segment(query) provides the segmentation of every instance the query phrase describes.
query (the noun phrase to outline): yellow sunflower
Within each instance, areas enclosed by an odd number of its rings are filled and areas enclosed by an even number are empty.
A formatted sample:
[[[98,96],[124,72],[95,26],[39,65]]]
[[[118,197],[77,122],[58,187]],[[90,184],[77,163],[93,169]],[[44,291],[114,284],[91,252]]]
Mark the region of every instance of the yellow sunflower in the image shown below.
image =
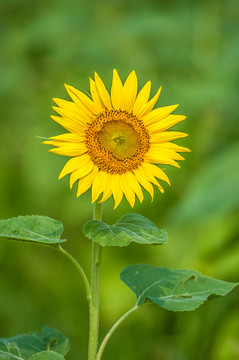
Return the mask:
[[[133,208],[135,201],[135,194],[142,203],[143,197],[142,188],[146,189],[153,199],[154,192],[153,183],[161,192],[165,192],[157,179],[162,180],[170,184],[167,174],[155,164],[163,165],[168,164],[179,167],[176,161],[185,159],[178,153],[191,151],[170,141],[188,136],[184,133],[175,131],[167,131],[172,126],[184,120],[186,116],[170,114],[176,109],[178,105],[160,107],[152,110],[160,95],[161,87],[151,100],[149,100],[151,85],[149,80],[138,93],[137,77],[135,71],[131,72],[123,85],[116,70],[113,70],[113,76],[110,96],[97,72],[93,81],[90,77],[90,89],[91,97],[69,85],[64,85],[73,102],[60,99],[53,99],[58,106],[52,108],[61,116],[51,116],[55,121],[65,128],[68,132],[58,136],[51,137],[43,143],[55,146],[50,152],[70,157],[60,174],[59,179],[70,173],[70,188],[78,180],[77,197],[86,192],[92,185],[92,202],[96,201],[103,192],[100,202],[106,201],[112,194],[115,202],[115,208],[119,205],[124,195]]]

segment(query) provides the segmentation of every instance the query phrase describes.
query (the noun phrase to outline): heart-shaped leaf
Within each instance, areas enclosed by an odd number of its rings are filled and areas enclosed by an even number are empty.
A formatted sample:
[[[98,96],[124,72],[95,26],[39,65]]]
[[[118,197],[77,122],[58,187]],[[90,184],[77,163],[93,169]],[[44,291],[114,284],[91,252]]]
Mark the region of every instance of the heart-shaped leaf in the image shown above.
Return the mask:
[[[63,226],[61,222],[50,218],[45,216],[31,215],[27,216],[21,216],[8,219],[4,220],[0,220],[0,238],[4,239],[20,241],[29,242],[46,245],[56,245],[67,240],[63,239],[59,239],[63,231]]]
[[[83,229],[85,236],[94,241],[98,243],[102,246],[126,246],[133,242],[141,244],[165,244],[167,240],[167,234],[165,230],[161,230],[156,227],[153,222],[145,217],[138,214],[126,214],[121,218],[113,225],[109,225],[103,222],[94,220],[90,221],[85,224]]]
[[[123,282],[137,295],[137,304],[141,305],[148,300],[152,301],[159,306],[172,311],[187,311],[194,310],[198,307],[210,297],[217,296],[221,296],[225,295],[233,289],[239,283],[226,282],[202,275],[195,271],[181,269],[177,270],[172,268],[154,267],[154,268],[150,265],[135,264],[127,267],[121,272],[120,277]]]
[[[68,351],[69,349],[69,340],[65,337],[58,331],[49,327],[45,326],[41,332],[36,332],[27,334],[23,334],[19,335],[9,338],[0,338],[0,359],[3,360],[24,360],[29,359],[34,360],[62,360]],[[37,357],[32,357],[35,355]]]

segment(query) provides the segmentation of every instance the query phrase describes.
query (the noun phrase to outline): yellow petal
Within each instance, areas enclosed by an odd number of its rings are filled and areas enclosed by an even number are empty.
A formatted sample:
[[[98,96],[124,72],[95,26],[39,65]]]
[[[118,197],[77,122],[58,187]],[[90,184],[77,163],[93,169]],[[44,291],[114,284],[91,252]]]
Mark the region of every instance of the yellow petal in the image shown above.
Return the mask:
[[[173,106],[168,106],[162,107],[155,109],[150,112],[144,117],[143,116],[143,121],[145,125],[150,125],[160,121],[161,120],[169,116],[178,106],[179,105],[171,105]]]
[[[103,171],[99,171],[93,182],[92,189],[92,203],[94,203],[102,192],[103,192],[103,185],[107,180],[108,173],[107,175],[107,173]]]
[[[153,200],[154,193],[154,189],[152,185],[146,178],[142,176],[138,169],[137,169],[133,170],[133,171],[137,180],[141,185],[142,186],[147,190],[145,191],[148,191],[151,196],[152,200]]]
[[[112,181],[112,176],[111,174],[107,174],[106,180],[102,185],[103,194],[101,200],[98,202],[101,203],[107,200],[112,194],[112,187],[111,183]]]
[[[103,82],[97,73],[95,71],[95,82],[98,93],[100,98],[105,106],[108,110],[112,109],[111,103],[110,101],[110,97],[107,90],[106,90],[105,86]]]
[[[82,112],[91,117],[94,115],[92,114],[96,114],[98,113],[98,109],[95,103],[86,95],[82,92],[69,85],[65,84],[66,89],[69,95]]]
[[[180,152],[191,152],[191,150],[187,148],[181,146],[177,144],[170,142],[165,142],[167,143],[158,144],[158,148],[159,147],[163,150],[169,149]]]
[[[67,133],[63,134],[55,136],[48,138],[56,141],[69,142],[80,142],[85,140],[85,135],[83,134],[78,134]]]
[[[70,188],[72,188],[74,183],[79,179],[82,178],[91,172],[94,166],[93,162],[91,161],[88,162],[82,165],[81,166],[79,169],[71,173],[70,178]]]
[[[74,113],[78,115],[79,116],[83,116],[79,108],[74,102],[65,100],[64,99],[54,98],[53,99],[53,100],[59,107],[72,113]]]
[[[134,70],[129,75],[125,82],[124,87],[123,85],[122,95],[120,103],[120,108],[121,110],[125,110],[130,113],[132,111],[134,103],[136,98],[138,85],[137,82],[137,77]]]
[[[158,122],[153,123],[149,125],[146,125],[147,128],[150,133],[161,132],[162,132],[170,128],[180,122],[186,119],[186,116],[180,115],[174,115],[172,114],[170,115],[164,119]],[[153,109],[152,113],[154,111]]]
[[[113,73],[112,83],[111,92],[111,99],[114,109],[119,109],[119,104],[121,103],[122,93],[123,86],[120,78],[117,71],[114,68]]]
[[[87,154],[83,154],[83,155],[71,158],[65,165],[62,170],[60,174],[58,179],[60,179],[66,175],[76,170],[77,170],[86,163],[87,163],[91,160],[89,155]]]
[[[84,132],[84,127],[80,124],[68,118],[56,116],[52,115],[51,117],[54,121],[58,123],[67,130],[73,133],[78,133],[80,134]]]
[[[150,134],[150,141],[152,142],[156,142],[157,144],[162,143],[168,142],[176,139],[183,138],[188,136],[188,134],[182,132],[172,131],[168,131],[158,133]]]
[[[114,209],[119,205],[122,200],[123,196],[123,192],[121,188],[120,181],[120,176],[122,176],[118,174],[114,174],[113,176],[112,174],[112,191],[115,203]]]
[[[78,156],[83,154],[87,152],[88,150],[84,143],[69,143],[71,144],[64,145],[57,148],[50,149],[49,152],[52,152],[56,154],[67,156]]]
[[[94,166],[91,172],[87,175],[79,180],[78,184],[77,197],[81,196],[80,195],[88,190],[92,184],[92,183],[98,172],[98,168],[95,166]]]
[[[125,177],[126,177],[128,183],[137,196],[140,202],[144,201],[143,200],[143,195],[142,190],[135,176],[132,172],[128,171],[130,172],[125,173]]]
[[[172,159],[177,161],[180,160],[185,160],[185,158],[181,155],[178,153],[174,151],[166,150],[164,153],[162,150],[162,154],[170,154],[170,155]]]
[[[163,187],[159,184],[157,180],[155,178],[155,182],[153,182],[157,187],[161,193],[164,193],[164,191]]]
[[[68,143],[77,143],[85,141],[85,136],[83,135],[79,135],[70,133],[67,133],[56,136],[50,137],[49,140],[42,142],[45,144],[47,144],[55,146],[60,146],[65,145]]]
[[[99,96],[99,94],[96,87],[95,83],[90,77],[90,89],[92,97],[92,98],[98,109],[99,113],[105,110],[105,107],[102,101]]]
[[[173,149],[168,146],[162,146],[165,144],[151,144],[150,151],[149,149],[149,154],[151,158],[151,162],[153,159],[153,162],[159,163],[162,158],[167,159],[180,160],[184,160],[184,158]]]
[[[86,123],[90,121],[90,118],[87,119],[78,114],[74,112],[69,112],[71,111],[67,110],[53,106],[52,108],[59,114],[64,118],[73,120],[76,123],[80,125],[85,128],[86,128]]]
[[[150,95],[151,87],[151,81],[148,81],[141,90],[138,95],[134,104],[133,109],[133,113],[137,116],[148,101]]]
[[[137,114],[137,116],[140,120],[142,118],[150,112],[153,108],[159,97],[161,90],[161,86],[158,91],[154,97],[146,104],[141,108]]]
[[[170,165],[180,168],[180,167],[177,162],[173,160],[172,156],[168,153],[159,152],[155,152],[152,148],[145,154],[144,158],[145,162],[150,162],[154,163]]]
[[[145,171],[150,173],[157,178],[158,178],[166,182],[170,185],[170,182],[168,177],[164,172],[164,171],[157,166],[153,164],[145,162],[141,164]]]
[[[125,176],[125,174],[124,174],[120,176],[120,182],[121,188],[123,192],[124,193],[127,200],[133,209],[135,202],[135,194],[131,187],[132,186],[129,186],[127,179]]]
[[[63,108],[58,107],[54,106],[52,106],[52,107],[57,113],[63,117],[69,118],[73,120],[77,123],[83,124],[83,126],[85,125],[86,121],[81,121],[80,117],[79,116],[76,112],[72,112]]]
[[[157,186],[161,193],[164,193],[164,189],[163,188],[158,182],[152,173],[147,171],[144,166],[141,166],[145,163],[143,163],[138,167],[138,171],[142,174],[141,175],[144,177],[149,181]]]

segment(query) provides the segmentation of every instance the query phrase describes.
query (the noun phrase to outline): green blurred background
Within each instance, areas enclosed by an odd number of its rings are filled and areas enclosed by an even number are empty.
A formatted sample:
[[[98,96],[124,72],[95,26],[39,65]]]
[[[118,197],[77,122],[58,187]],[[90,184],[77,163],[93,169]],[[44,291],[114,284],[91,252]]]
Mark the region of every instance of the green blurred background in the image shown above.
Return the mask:
[[[0,0],[1,68],[0,90],[1,94],[0,189],[0,218],[29,214],[42,214],[58,219],[65,224],[64,236],[69,240],[65,248],[76,255],[89,274],[90,243],[82,234],[82,225],[91,218],[90,192],[76,199],[76,188],[69,190],[68,178],[58,181],[58,175],[67,158],[48,153],[38,136],[50,136],[62,133],[63,129],[49,118],[53,97],[68,98],[63,83],[68,83],[84,91],[89,91],[89,79],[95,69],[110,87],[113,67],[117,69],[124,81],[131,70],[136,69],[140,86],[152,79],[153,93],[162,85],[162,93],[157,106],[181,104],[176,113],[188,115],[188,120],[174,128],[190,133],[189,137],[177,142],[192,149],[179,169],[168,167],[167,171],[172,183],[171,187],[165,186],[166,193],[162,195],[157,191],[153,204],[146,193],[142,206],[138,202],[132,211],[126,200],[113,212],[113,200],[107,201],[104,207],[104,221],[111,223],[127,212],[137,212],[150,218],[160,227],[168,229],[169,243],[162,247],[148,247],[132,245],[126,248],[106,248],[103,253],[101,308],[101,338],[114,321],[134,304],[134,296],[119,279],[119,272],[126,266],[137,262],[197,270],[207,275],[230,281],[239,281],[238,207],[239,203],[239,154],[238,133],[239,49],[238,42],[239,2],[232,0],[191,1],[187,0],[112,1],[54,0]],[[6,337],[25,332],[39,330],[45,324],[58,329],[72,340],[68,360],[87,359],[88,311],[83,284],[66,258],[50,249],[29,245],[5,242],[0,242],[0,337]],[[127,320],[112,338],[104,354],[104,360],[146,360],[239,360],[239,289],[224,298],[206,303],[194,313],[171,313],[153,306],[144,308]]]

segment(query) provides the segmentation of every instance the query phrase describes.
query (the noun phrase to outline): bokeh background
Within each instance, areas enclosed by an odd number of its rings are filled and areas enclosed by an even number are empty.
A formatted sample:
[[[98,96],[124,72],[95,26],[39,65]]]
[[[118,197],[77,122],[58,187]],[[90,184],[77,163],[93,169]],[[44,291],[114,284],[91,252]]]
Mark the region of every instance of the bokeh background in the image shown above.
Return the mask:
[[[49,153],[37,135],[46,137],[62,133],[62,128],[49,118],[53,96],[68,99],[63,83],[68,83],[84,91],[89,91],[89,76],[96,70],[110,88],[113,67],[117,68],[123,80],[135,68],[140,86],[152,79],[153,93],[162,85],[162,92],[157,106],[181,104],[176,113],[188,115],[188,120],[174,128],[190,133],[189,137],[177,142],[192,149],[179,169],[167,167],[167,172],[172,182],[163,195],[157,192],[153,204],[146,193],[142,206],[138,202],[132,211],[126,200],[113,212],[113,202],[108,200],[104,207],[104,221],[111,223],[127,212],[137,212],[150,218],[160,227],[168,229],[169,243],[162,247],[148,247],[132,245],[126,248],[106,248],[103,253],[101,308],[101,338],[117,318],[134,304],[134,296],[119,279],[119,272],[126,266],[137,262],[197,270],[207,275],[230,281],[239,281],[239,253],[238,230],[239,186],[238,102],[239,80],[239,3],[234,0],[191,1],[187,0],[107,1],[59,0],[0,0],[1,69],[0,90],[1,97],[0,186],[0,215],[2,219],[19,215],[32,214],[46,215],[62,221],[65,227],[64,235],[68,240],[65,248],[76,255],[89,274],[90,242],[83,236],[82,225],[91,218],[90,192],[76,199],[76,188],[70,191],[67,177],[58,182],[58,175],[67,158]],[[88,312],[83,283],[68,260],[53,250],[36,246],[1,241],[0,249],[0,338],[30,331],[38,331],[45,324],[58,329],[71,339],[71,349],[66,359],[87,359]],[[187,313],[171,313],[152,305],[144,308],[133,315],[118,329],[105,351],[104,359],[171,360],[239,360],[239,289],[224,298],[208,302],[196,311]]]

